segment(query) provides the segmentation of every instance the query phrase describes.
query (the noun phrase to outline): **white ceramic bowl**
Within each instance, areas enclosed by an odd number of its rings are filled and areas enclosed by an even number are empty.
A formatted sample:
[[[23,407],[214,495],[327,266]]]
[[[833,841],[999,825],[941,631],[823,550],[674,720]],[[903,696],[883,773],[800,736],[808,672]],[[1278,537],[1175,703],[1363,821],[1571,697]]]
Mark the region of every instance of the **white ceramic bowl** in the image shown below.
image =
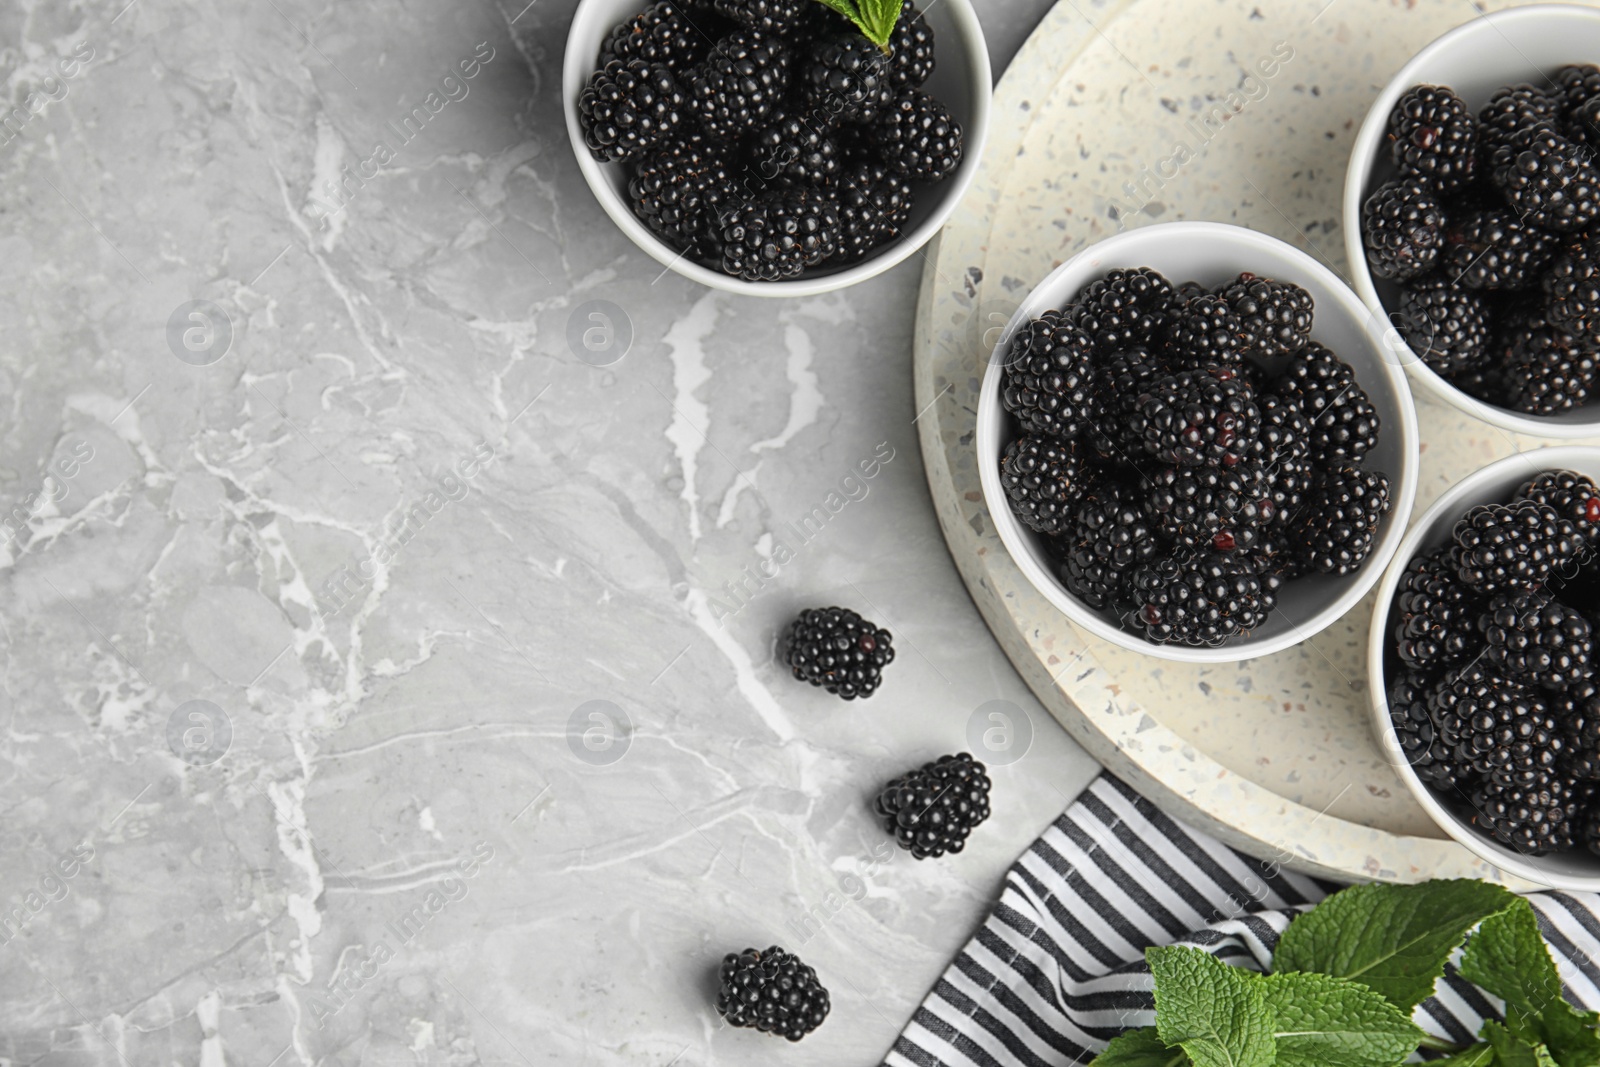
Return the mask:
[[[970,0],[939,0],[920,4],[936,39],[936,68],[923,89],[944,103],[964,130],[964,156],[956,172],[935,186],[918,185],[916,203],[901,238],[872,251],[863,261],[846,266],[813,268],[796,279],[776,282],[748,282],[692,262],[650,232],[631,212],[626,195],[627,165],[596,161],[585,146],[576,103],[595,66],[603,43],[613,27],[647,7],[650,0],[580,0],[568,37],[563,68],[563,98],[570,143],[586,182],[612,221],[637,245],[669,269],[709,287],[749,295],[769,297],[801,297],[845,288],[884,272],[914,254],[940,230],[975,177],[983,155],[990,121],[992,76],[983,32]]]
[[[1240,227],[1206,222],[1172,222],[1130,230],[1101,241],[1061,265],[1030,294],[1009,323],[989,362],[981,391],[977,421],[976,453],[986,507],[1004,544],[1030,583],[1077,626],[1116,645],[1160,658],[1191,662],[1233,662],[1281,651],[1315,635],[1354,607],[1378,580],[1402,536],[1414,502],[1419,465],[1415,411],[1404,374],[1382,351],[1382,336],[1357,297],[1333,273],[1306,254],[1270,236]],[[1005,447],[1017,434],[1000,401],[1007,339],[1031,318],[1069,303],[1085,286],[1115,267],[1154,267],[1175,285],[1191,279],[1209,287],[1230,280],[1243,271],[1296,283],[1312,293],[1316,306],[1313,336],[1351,364],[1381,417],[1381,439],[1365,464],[1390,476],[1393,507],[1381,526],[1371,555],[1356,573],[1344,577],[1310,576],[1288,583],[1268,624],[1246,635],[1206,648],[1155,644],[1077,599],[1058,581],[1043,538],[1016,520],[1000,482],[999,461]]]
[[[1510,502],[1520,485],[1545,470],[1570,469],[1600,480],[1600,447],[1560,446],[1519,453],[1488,465],[1458,482],[1421,516],[1403,540],[1379,588],[1368,645],[1368,678],[1372,727],[1380,747],[1418,803],[1449,836],[1485,860],[1508,873],[1551,888],[1579,891],[1600,891],[1600,858],[1583,851],[1545,856],[1526,856],[1472,829],[1458,812],[1466,808],[1465,797],[1454,807],[1441,801],[1417,776],[1404,755],[1390,721],[1387,691],[1399,663],[1392,650],[1393,598],[1409,562],[1419,554],[1449,541],[1456,524],[1474,505]]]
[[[1484,14],[1438,38],[1407,63],[1377,97],[1354,142],[1345,180],[1343,207],[1345,243],[1355,291],[1384,323],[1398,306],[1399,286],[1370,276],[1361,235],[1360,209],[1368,193],[1394,174],[1387,139],[1387,120],[1400,96],[1418,83],[1450,86],[1476,113],[1496,90],[1511,83],[1547,84],[1544,74],[1568,63],[1600,61],[1600,9],[1564,4],[1539,4]],[[1581,438],[1600,434],[1600,402],[1548,417],[1531,416],[1491,405],[1462,392],[1424,364],[1392,329],[1389,343],[1416,382],[1443,401],[1505,430],[1548,438]]]

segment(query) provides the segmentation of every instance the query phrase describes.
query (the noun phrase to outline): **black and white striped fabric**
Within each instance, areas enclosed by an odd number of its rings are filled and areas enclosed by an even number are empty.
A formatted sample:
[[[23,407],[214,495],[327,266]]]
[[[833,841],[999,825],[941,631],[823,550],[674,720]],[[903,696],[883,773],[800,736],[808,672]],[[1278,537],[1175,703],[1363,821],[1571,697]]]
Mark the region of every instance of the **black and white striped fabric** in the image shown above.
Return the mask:
[[[1265,970],[1278,937],[1294,915],[1339,888],[1240,854],[1169,818],[1115,777],[1102,774],[1013,867],[991,916],[934,987],[884,1061],[887,1067],[1065,1067],[1086,1062],[1118,1032],[1154,1023],[1152,985],[1142,954],[1149,946],[1180,943],[1201,947],[1232,963]],[[1549,893],[1531,897],[1561,972],[1569,1001],[1600,1008],[1600,895]],[[1451,973],[1415,1016],[1422,1028],[1458,1043],[1472,1040],[1485,1016],[1495,1016],[1499,1005]]]

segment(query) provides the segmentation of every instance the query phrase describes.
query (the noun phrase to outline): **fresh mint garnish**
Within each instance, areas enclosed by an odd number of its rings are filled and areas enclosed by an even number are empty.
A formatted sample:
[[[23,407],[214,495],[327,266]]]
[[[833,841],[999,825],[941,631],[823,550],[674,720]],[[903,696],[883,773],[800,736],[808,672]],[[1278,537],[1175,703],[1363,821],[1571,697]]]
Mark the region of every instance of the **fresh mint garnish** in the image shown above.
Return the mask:
[[[1484,921],[1467,943],[1459,969],[1462,976],[1506,1002],[1506,1033],[1538,1049],[1545,1046],[1561,1067],[1595,1067],[1600,1064],[1600,1014],[1574,1010],[1563,998],[1559,975],[1540,934],[1535,913],[1527,901],[1518,897],[1509,909]],[[1497,1046],[1497,1053],[1504,1064],[1505,1057]]]
[[[1494,1047],[1487,1043],[1480,1043],[1471,1046],[1464,1051],[1429,1062],[1428,1067],[1491,1067],[1495,1062],[1496,1055]]]
[[[819,0],[824,4],[848,19],[870,40],[886,53],[890,50],[890,41],[902,9],[901,0]]]
[[[1267,1006],[1275,1017],[1276,1064],[1280,1067],[1393,1067],[1416,1049],[1423,1034],[1400,1009],[1368,987],[1357,982],[1321,974],[1288,972],[1270,975],[1259,981]]]
[[[1177,946],[1147,949],[1145,957],[1154,978],[1158,1037],[1169,1046],[1180,1046],[1198,1067],[1270,1067],[1276,1052],[1272,1028],[1273,1020],[1260,987],[1261,976],[1232,967],[1199,948]]]
[[[1492,1020],[1487,1020],[1480,1032],[1494,1052],[1496,1067],[1559,1067],[1545,1045],[1531,1043],[1515,1035],[1506,1027]]]
[[[1127,1032],[1113,1039],[1094,1061],[1095,1067],[1185,1067],[1191,1062],[1187,1053],[1180,1047],[1169,1047],[1160,1037],[1155,1027],[1146,1027]]]

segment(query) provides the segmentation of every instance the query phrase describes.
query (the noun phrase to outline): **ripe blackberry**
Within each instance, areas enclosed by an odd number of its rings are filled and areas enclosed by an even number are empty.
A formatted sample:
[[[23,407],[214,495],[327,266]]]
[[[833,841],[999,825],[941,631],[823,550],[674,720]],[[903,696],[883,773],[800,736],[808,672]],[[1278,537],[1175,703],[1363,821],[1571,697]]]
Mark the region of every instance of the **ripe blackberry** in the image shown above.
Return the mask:
[[[1015,440],[1007,446],[1001,460],[1001,483],[1019,520],[1037,532],[1048,535],[1060,534],[1066,530],[1093,474],[1091,466],[1084,460],[1078,441],[1038,435],[1028,435]]]
[[[1013,336],[1007,349],[1002,398],[1004,408],[1016,416],[1025,433],[1074,438],[1085,429],[1091,416],[1095,378],[1092,343],[1086,333],[1063,319],[1059,312],[1050,311],[1019,329]]]
[[[718,14],[736,23],[743,28],[766,34],[783,34],[799,29],[804,18],[809,15],[811,5],[808,0],[710,0],[710,6]]]
[[[827,116],[834,121],[855,122],[867,121],[876,116],[882,94],[890,77],[889,60],[872,42],[858,33],[845,33],[819,40],[812,44],[801,67],[799,81],[811,109]]]
[[[1588,227],[1600,216],[1600,174],[1588,157],[1588,149],[1546,129],[1520,133],[1495,149],[1491,159],[1490,180],[1503,192],[1509,204],[1527,221],[1548,231],[1571,232]]]
[[[724,212],[720,220],[723,248],[722,271],[749,281],[773,281],[796,277],[809,267],[816,266],[837,252],[842,232],[837,199],[830,194],[807,188],[770,188],[753,199]]]
[[[1317,472],[1290,529],[1291,544],[1309,571],[1347,576],[1357,570],[1371,552],[1379,525],[1391,507],[1389,479],[1383,472],[1368,471],[1353,465],[1326,468]]]
[[[1499,841],[1524,854],[1532,855],[1569,850],[1575,847],[1573,786],[1556,773],[1546,769],[1529,774],[1529,781],[1517,784],[1483,783],[1471,793],[1471,805],[1475,812],[1474,823]]]
[[[682,251],[714,227],[717,216],[736,194],[730,161],[723,147],[696,133],[675,140],[637,164],[629,183],[631,208],[652,232]]]
[[[1573,523],[1576,530],[1589,546],[1600,544],[1600,489],[1588,475],[1566,470],[1544,471],[1518,489],[1516,500],[1552,507],[1560,517]]]
[[[1089,491],[1075,513],[1073,523],[1058,544],[1061,577],[1066,588],[1095,609],[1110,608],[1125,598],[1130,569],[1153,558],[1162,549],[1140,503],[1141,491],[1108,478]]]
[[[1476,657],[1480,644],[1477,623],[1483,601],[1459,579],[1456,545],[1449,543],[1412,559],[1401,578],[1395,598],[1397,617],[1394,629],[1395,649],[1401,662],[1415,669],[1428,670],[1460,664]]]
[[[901,12],[890,42],[889,84],[897,91],[918,88],[926,82],[936,66],[934,31],[912,0],[903,0]]]
[[[819,981],[814,970],[780,947],[772,946],[763,952],[748,947],[741,953],[728,953],[720,966],[720,987],[715,1003],[717,1012],[732,1026],[753,1028],[797,1042],[822,1024],[831,1009],[829,994]]]
[[[1290,356],[1300,351],[1309,338],[1313,323],[1314,301],[1309,292],[1294,283],[1273,280],[1244,272],[1235,281],[1220,289],[1219,293],[1238,317],[1247,341],[1245,354],[1268,360]]]
[[[1545,299],[1545,319],[1551,324],[1573,334],[1591,338],[1600,337],[1600,236],[1590,234],[1575,241],[1554,259],[1543,279]]]
[[[1256,543],[1258,532],[1272,521],[1277,508],[1271,497],[1271,484],[1264,472],[1245,462],[1229,468],[1164,468],[1151,474],[1143,490],[1145,514],[1166,539],[1189,549],[1210,548],[1220,552],[1249,551]]]
[[[962,852],[968,835],[990,815],[990,781],[983,764],[965,752],[943,756],[887,783],[875,798],[874,811],[901,848],[909,850],[917,860]]]
[[[1412,351],[1428,366],[1448,378],[1484,360],[1489,340],[1489,310],[1483,298],[1471,290],[1455,285],[1447,274],[1438,272],[1421,277],[1402,289],[1395,326]]]
[[[1170,372],[1161,358],[1145,347],[1134,347],[1102,357],[1096,368],[1089,423],[1086,429],[1087,439],[1099,456],[1110,461],[1129,462],[1143,454],[1141,444],[1129,428],[1129,420],[1137,401],[1149,384]]]
[[[1091,336],[1096,346],[1103,352],[1113,352],[1148,343],[1158,338],[1172,312],[1173,290],[1170,282],[1158,272],[1149,268],[1117,268],[1085,287],[1064,313]]]
[[[1592,806],[1580,807],[1569,820],[1574,839],[1574,847],[1582,848],[1594,855],[1600,855],[1600,810]]]
[[[1389,717],[1402,751],[1418,777],[1425,783],[1441,790],[1452,790],[1471,779],[1471,775],[1456,763],[1453,749],[1441,740],[1430,713],[1427,698],[1432,683],[1428,674],[1412,670],[1400,670],[1388,690]]]
[[[1331,463],[1359,459],[1377,445],[1381,428],[1381,419],[1369,396],[1357,381],[1354,369],[1322,344],[1312,341],[1292,360],[1278,386],[1280,395],[1297,404],[1310,423],[1309,454],[1316,462]]]
[[[1594,97],[1569,113],[1562,127],[1562,131],[1575,142],[1583,145],[1592,151],[1600,147],[1600,97]]]
[[[1564,747],[1558,727],[1543,698],[1533,690],[1480,663],[1450,671],[1429,694],[1429,708],[1442,741],[1452,748],[1456,763],[1476,775],[1506,783],[1525,781],[1532,772],[1553,768]]]
[[[828,188],[836,185],[843,167],[842,153],[826,122],[819,116],[811,113],[792,111],[779,107],[770,114],[761,127],[746,142],[749,162],[753,172],[762,182]]]
[[[1282,527],[1273,527],[1264,532],[1258,539],[1249,555],[1262,579],[1264,589],[1275,597],[1285,583],[1306,573],[1304,565],[1296,555]]]
[[[687,105],[684,93],[668,66],[635,60],[613,60],[593,74],[579,98],[578,108],[586,145],[595,158],[604,161],[622,161],[640,158],[684,125]]]
[[[1507,389],[1504,364],[1499,360],[1504,348],[1499,337],[1491,335],[1491,358],[1479,364],[1473,365],[1459,372],[1450,379],[1455,386],[1473,397],[1498,406],[1505,406]]]
[[[964,152],[963,130],[944,104],[920,90],[911,89],[897,96],[875,124],[862,130],[859,136],[876,142],[881,158],[899,172],[913,179],[935,183],[951,175],[960,165]]]
[[[1445,245],[1441,267],[1442,272],[1467,288],[1518,290],[1537,284],[1541,274],[1555,255],[1558,244],[1553,237],[1502,206],[1470,211],[1454,218],[1445,231]]]
[[[1368,263],[1373,273],[1381,278],[1403,281],[1423,274],[1436,264],[1444,244],[1443,231],[1445,216],[1439,203],[1427,186],[1415,179],[1397,178],[1382,185],[1366,199],[1362,209],[1362,235]]]
[[[1600,137],[1600,127],[1592,126],[1590,120],[1594,118],[1593,105],[1600,101],[1600,68],[1592,64],[1572,64],[1558,69],[1552,77],[1556,91],[1561,95],[1562,131],[1572,139],[1594,146]]]
[[[1309,458],[1311,449],[1312,425],[1296,400],[1288,399],[1274,392],[1257,392],[1255,398],[1261,417],[1261,426],[1257,440],[1257,449],[1253,458],[1273,477],[1278,473],[1275,468],[1286,461]]]
[[[1600,781],[1600,686],[1591,678],[1549,696],[1550,710],[1559,727],[1563,745],[1559,766],[1565,775],[1576,780],[1589,782]]]
[[[1519,135],[1542,130],[1553,130],[1559,117],[1560,100],[1542,89],[1525,84],[1504,87],[1496,91],[1479,114],[1479,139],[1488,154],[1498,147],[1508,144]]]
[[[1388,128],[1393,162],[1403,176],[1416,178],[1428,183],[1438,194],[1449,195],[1464,189],[1473,180],[1477,155],[1476,123],[1468,106],[1449,87],[1418,85],[1407,91],[1399,100],[1389,118]]]
[[[913,190],[908,180],[880,163],[859,162],[844,171],[837,188],[841,229],[840,247],[836,258],[846,263],[861,260],[873,249],[897,237],[908,221],[914,200]]]
[[[693,24],[676,0],[658,0],[639,14],[615,27],[602,46],[599,67],[603,67],[613,60],[627,61],[637,59],[650,64],[661,64],[674,71],[683,70],[700,61],[710,47],[710,39]]]
[[[1167,351],[1173,366],[1185,369],[1196,369],[1215,364],[1238,365],[1244,361],[1243,345],[1247,342],[1240,319],[1223,297],[1209,293],[1193,297],[1175,308],[1166,330]]]
[[[1152,381],[1136,401],[1128,419],[1128,429],[1145,453],[1173,466],[1233,466],[1252,453],[1260,428],[1260,414],[1247,383],[1234,369],[1218,366],[1199,370],[1185,371]]]
[[[792,55],[783,38],[750,30],[738,30],[724,37],[712,48],[706,59],[685,74],[690,108],[698,119],[705,133],[714,138],[736,139],[758,127],[780,102],[790,82]]]
[[[1513,315],[1503,326],[1493,351],[1500,364],[1500,394],[1491,401],[1525,413],[1539,415],[1555,414],[1586,403],[1594,387],[1596,378],[1596,353],[1591,344],[1548,322],[1537,311]]]
[[[1150,641],[1161,644],[1173,643],[1207,648],[1264,625],[1276,603],[1251,558],[1235,553],[1200,551],[1160,557],[1135,569],[1131,577],[1132,610],[1128,620]]]
[[[1454,528],[1454,540],[1461,550],[1457,558],[1459,578],[1470,588],[1485,595],[1541,586],[1559,566],[1570,564],[1580,550],[1583,542],[1575,527],[1549,506],[1526,501],[1509,505],[1489,504],[1474,506]]]
[[[1547,592],[1524,591],[1496,596],[1478,622],[1486,642],[1485,661],[1505,674],[1524,683],[1546,689],[1563,689],[1584,679],[1590,673],[1593,645],[1590,624],[1580,614],[1556,600]]]
[[[883,668],[893,662],[895,655],[890,632],[864,619],[857,612],[838,607],[805,610],[790,624],[785,637],[785,661],[796,679],[821,687],[845,700],[870,697],[880,685]]]

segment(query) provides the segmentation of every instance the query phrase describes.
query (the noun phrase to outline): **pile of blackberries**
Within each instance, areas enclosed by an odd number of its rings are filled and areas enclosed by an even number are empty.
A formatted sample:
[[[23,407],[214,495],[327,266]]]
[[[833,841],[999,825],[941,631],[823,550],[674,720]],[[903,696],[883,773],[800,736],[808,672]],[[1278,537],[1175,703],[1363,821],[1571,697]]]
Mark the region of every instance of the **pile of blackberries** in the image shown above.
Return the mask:
[[[1399,743],[1419,778],[1484,832],[1522,853],[1535,854],[1586,847],[1600,855],[1600,678],[1596,677],[1593,635],[1600,583],[1600,490],[1592,479],[1572,471],[1548,471],[1525,483],[1510,502],[1476,506],[1458,521],[1450,540],[1410,560],[1390,611],[1394,644],[1387,671],[1390,715]]]

